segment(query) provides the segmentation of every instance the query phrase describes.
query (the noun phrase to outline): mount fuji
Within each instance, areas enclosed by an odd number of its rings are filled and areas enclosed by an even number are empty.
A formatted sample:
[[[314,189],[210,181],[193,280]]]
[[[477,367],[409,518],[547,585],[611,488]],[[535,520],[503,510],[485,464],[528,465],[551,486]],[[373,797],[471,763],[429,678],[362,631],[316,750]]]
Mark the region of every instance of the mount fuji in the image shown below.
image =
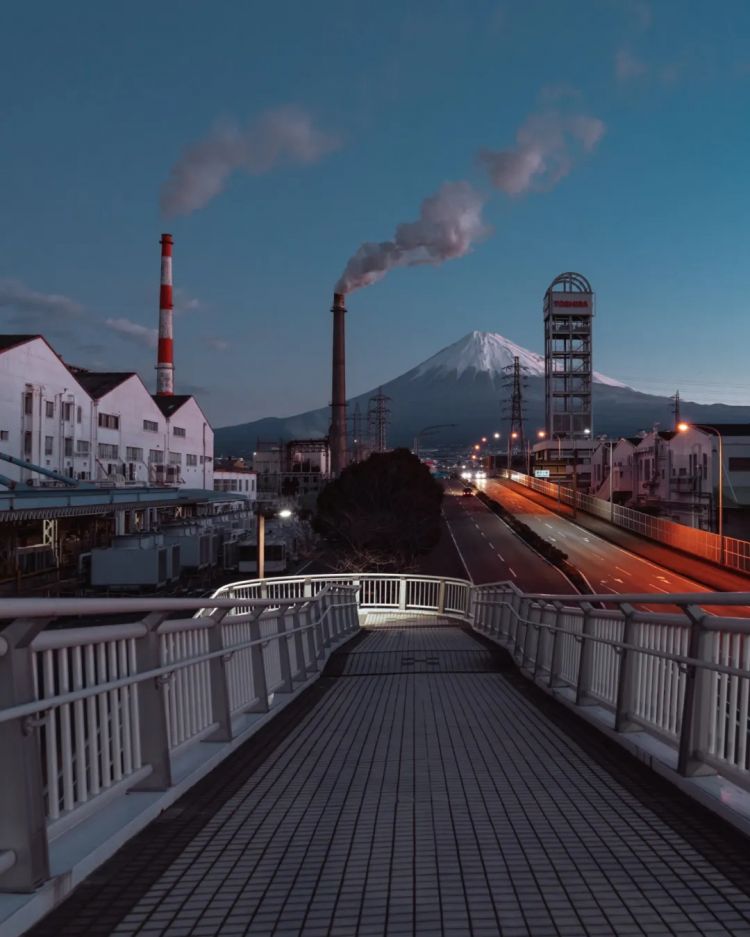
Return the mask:
[[[390,423],[387,436],[389,445],[411,446],[415,435],[432,424],[456,424],[424,438],[423,445],[460,445],[496,431],[506,432],[508,392],[504,385],[505,370],[518,356],[524,377],[523,402],[526,432],[532,437],[544,424],[544,357],[520,346],[499,334],[473,331],[399,377],[383,385],[382,390],[390,399]],[[651,430],[655,424],[668,429],[672,424],[671,400],[666,397],[642,393],[613,378],[594,371],[593,396],[593,430],[596,435],[633,435],[642,430]],[[258,440],[287,440],[326,436],[330,421],[329,407],[322,408],[286,418],[266,418],[249,423],[215,429],[215,447],[217,455],[251,455]],[[750,408],[720,404],[701,405],[682,401],[682,410],[684,418],[699,422],[750,422]],[[369,400],[378,390],[374,390],[348,400],[348,411],[350,418],[357,403],[365,419]]]

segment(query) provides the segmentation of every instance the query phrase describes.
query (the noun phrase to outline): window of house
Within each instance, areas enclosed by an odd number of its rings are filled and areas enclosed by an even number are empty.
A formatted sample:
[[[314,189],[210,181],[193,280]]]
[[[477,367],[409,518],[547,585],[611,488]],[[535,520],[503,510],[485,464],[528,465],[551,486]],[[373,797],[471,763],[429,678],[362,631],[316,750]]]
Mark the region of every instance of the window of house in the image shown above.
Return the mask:
[[[173,434],[178,437],[186,437],[186,432],[185,428],[174,426],[173,429]]]
[[[77,455],[82,456],[88,456],[90,449],[88,440],[80,439],[76,441],[76,451]]]
[[[708,468],[708,457],[706,453],[703,454],[702,474],[704,480],[707,480]]]
[[[164,455],[163,451],[159,450],[149,450],[149,457],[148,461],[152,464],[163,464],[164,460]]]
[[[107,459],[117,459],[118,457],[119,448],[116,444],[100,443],[98,445],[98,454],[100,458]]]
[[[76,410],[76,420],[79,425],[82,421],[82,407],[77,405]]]
[[[64,455],[68,457],[73,457],[73,437],[65,437],[64,442]]]
[[[0,430],[0,440],[5,441],[9,440],[9,431],[7,430]]]
[[[54,401],[45,401],[45,412],[47,418],[54,418]]]
[[[69,402],[65,402],[62,404],[63,412],[63,421],[72,421],[73,404]]]
[[[32,434],[29,430],[24,433],[24,455],[30,456],[32,452]]]
[[[182,453],[170,452],[168,461],[170,465],[182,465]]]
[[[33,393],[24,393],[24,415],[32,415],[33,411]]]
[[[186,454],[186,466],[197,466],[197,455],[193,454]]]
[[[147,431],[156,432],[158,431],[158,423],[154,421],[143,419],[143,429]]]
[[[136,447],[126,447],[126,461],[130,461],[134,462],[143,460],[143,449]]]
[[[44,453],[46,455],[53,455],[54,438],[51,436],[45,436]]]
[[[729,457],[728,462],[728,467],[730,471],[737,471],[750,472],[750,457],[743,457],[735,456],[733,457]]]
[[[103,413],[98,413],[98,423],[99,427],[117,430],[120,425],[120,420],[119,416]]]

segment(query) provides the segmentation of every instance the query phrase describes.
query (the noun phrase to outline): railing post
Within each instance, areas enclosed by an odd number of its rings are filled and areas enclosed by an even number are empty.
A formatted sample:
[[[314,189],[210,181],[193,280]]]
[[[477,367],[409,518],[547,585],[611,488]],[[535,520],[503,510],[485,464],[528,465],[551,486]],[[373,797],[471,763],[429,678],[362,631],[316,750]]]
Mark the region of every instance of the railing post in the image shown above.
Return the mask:
[[[329,603],[328,595],[324,595],[318,602],[318,616],[314,629],[316,641],[316,660],[320,660],[324,658],[325,654],[325,648],[328,644],[327,635],[327,614]]]
[[[309,578],[305,578],[303,585],[303,597],[307,598],[312,597],[313,593],[313,589],[312,580]]]
[[[536,672],[536,663],[538,656],[539,632],[538,623],[541,619],[542,608],[538,601],[534,601],[528,603],[527,610],[528,623],[526,626],[526,631],[524,636],[522,666],[534,664],[534,675]],[[536,637],[536,644],[534,657],[531,656],[531,644]]]
[[[0,762],[3,766],[0,799],[0,848],[15,853],[15,861],[12,867],[0,875],[0,891],[31,892],[50,876],[47,835],[40,748],[36,719],[17,719],[0,723]],[[47,620],[19,620],[12,622],[3,629],[0,638],[0,709],[35,701],[33,672],[34,656],[30,646],[32,639],[48,624]]]
[[[315,673],[319,670],[318,661],[318,653],[316,645],[316,639],[317,623],[313,621],[313,614],[318,608],[310,602],[305,609],[305,639],[307,643],[308,652],[310,659],[310,664],[304,663],[305,674],[311,673]]]
[[[640,727],[629,718],[635,707],[636,673],[636,657],[637,651],[622,646],[619,650],[619,669],[616,702],[615,731],[620,732],[634,731]],[[624,615],[624,621],[622,645],[633,645],[635,637],[635,624],[633,620],[635,609],[627,603],[621,603],[620,608]]]
[[[219,657],[214,657],[209,660],[209,671],[212,717],[214,722],[218,723],[216,730],[209,736],[209,741],[229,741],[233,738],[229,689],[227,675],[227,665],[231,656],[231,652]],[[224,648],[223,635],[223,621],[230,609],[218,609],[210,617],[213,623],[208,632],[208,652],[218,651]]]
[[[399,610],[407,610],[407,578],[403,575],[399,580]]]
[[[563,611],[564,606],[558,601],[551,602],[554,616],[552,638],[552,646],[551,651],[548,683],[548,687],[553,688],[561,683],[559,677],[561,668],[562,646],[563,637],[559,630],[561,626],[560,621]]]
[[[253,685],[257,700],[244,711],[252,713],[269,711],[269,702],[261,633],[261,624],[260,620],[264,610],[259,609],[249,624],[250,641],[254,642],[250,648]]]
[[[138,727],[143,763],[151,766],[151,773],[131,789],[137,791],[163,791],[172,786],[171,758],[169,742],[167,703],[166,699],[169,677],[165,675],[141,682],[137,687],[139,719]],[[153,612],[142,621],[147,633],[136,640],[136,658],[138,673],[162,667],[162,637],[157,629],[166,618],[166,613]]]
[[[678,772],[684,776],[715,774],[713,769],[700,759],[700,754],[708,747],[711,725],[716,713],[716,699],[712,699],[713,673],[706,668],[690,664],[685,667],[685,685],[678,759]],[[696,660],[709,661],[712,638],[712,633],[703,628],[703,623],[708,614],[696,606],[687,606],[684,610],[691,622],[688,657]]]
[[[277,629],[281,675],[283,682],[279,692],[289,693],[293,692],[293,683],[292,678],[288,639],[286,635],[287,629],[286,623],[287,613],[290,607],[286,606],[279,609],[277,616]]]
[[[579,638],[580,647],[578,671],[576,685],[576,705],[584,705],[588,699],[592,685],[595,643],[592,639],[593,633],[591,614],[594,606],[587,602],[583,602],[579,605],[583,613],[580,640]]]
[[[297,667],[292,677],[293,680],[304,680],[306,676],[306,667],[304,653],[303,638],[301,630],[302,627],[300,609],[299,605],[294,605],[292,612],[292,621],[293,637]]]
[[[438,588],[438,594],[437,613],[440,615],[444,614],[445,610],[446,584],[445,580],[441,578]]]

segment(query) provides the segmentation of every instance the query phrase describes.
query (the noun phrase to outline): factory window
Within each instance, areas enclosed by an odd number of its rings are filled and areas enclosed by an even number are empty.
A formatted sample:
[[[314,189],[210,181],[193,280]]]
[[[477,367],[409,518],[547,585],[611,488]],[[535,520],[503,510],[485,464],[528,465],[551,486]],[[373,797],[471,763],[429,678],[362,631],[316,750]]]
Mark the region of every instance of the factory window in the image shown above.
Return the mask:
[[[149,431],[154,432],[158,432],[158,423],[154,421],[146,420],[144,418],[143,425],[143,429]]]
[[[33,393],[24,393],[24,415],[32,415],[33,409]]]
[[[750,472],[750,458],[746,457],[729,457],[728,464],[729,471],[735,471]]]
[[[29,430],[24,433],[24,455],[30,456],[32,452],[32,434]]]
[[[44,455],[53,455],[54,438],[50,436],[45,436]]]
[[[69,402],[62,403],[63,413],[63,421],[71,421],[72,418],[73,404]]]
[[[707,480],[708,470],[708,457],[706,453],[704,453],[703,456],[702,475],[704,480]]]
[[[177,452],[170,452],[168,461],[170,465],[182,465],[182,454]]]
[[[178,437],[186,437],[186,432],[185,428],[174,426],[173,429],[173,434]]]
[[[164,453],[160,450],[149,450],[149,463],[156,464],[162,464],[164,461]]]
[[[76,443],[76,451],[77,455],[82,456],[88,456],[90,451],[89,446],[89,441],[80,439]]]
[[[0,440],[5,441],[9,440],[9,431],[5,430],[0,430]]]
[[[126,447],[126,461],[143,461],[143,449],[136,447]]]
[[[73,437],[65,437],[64,442],[64,455],[68,457],[73,457]]]
[[[45,401],[45,406],[46,418],[54,418],[54,401]]]
[[[98,423],[99,427],[112,429],[116,430],[119,429],[120,421],[119,416],[103,413],[99,413],[98,418]]]
[[[77,406],[76,411],[76,420],[79,425],[82,421],[82,408],[81,406]]]
[[[193,454],[186,454],[186,465],[191,466],[197,466],[197,455]]]
[[[100,458],[113,459],[118,459],[119,446],[115,444],[98,443],[98,454]]]

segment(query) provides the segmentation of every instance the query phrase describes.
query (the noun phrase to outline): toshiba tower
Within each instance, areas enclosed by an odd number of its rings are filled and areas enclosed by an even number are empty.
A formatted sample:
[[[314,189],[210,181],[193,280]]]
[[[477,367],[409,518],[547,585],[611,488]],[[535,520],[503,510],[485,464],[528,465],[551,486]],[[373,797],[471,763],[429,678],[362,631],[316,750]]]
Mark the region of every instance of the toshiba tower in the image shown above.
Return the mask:
[[[594,312],[594,294],[588,280],[580,274],[567,272],[555,278],[545,293],[544,303],[545,351],[545,424],[549,438],[584,439],[593,437],[592,412],[592,323]]]

